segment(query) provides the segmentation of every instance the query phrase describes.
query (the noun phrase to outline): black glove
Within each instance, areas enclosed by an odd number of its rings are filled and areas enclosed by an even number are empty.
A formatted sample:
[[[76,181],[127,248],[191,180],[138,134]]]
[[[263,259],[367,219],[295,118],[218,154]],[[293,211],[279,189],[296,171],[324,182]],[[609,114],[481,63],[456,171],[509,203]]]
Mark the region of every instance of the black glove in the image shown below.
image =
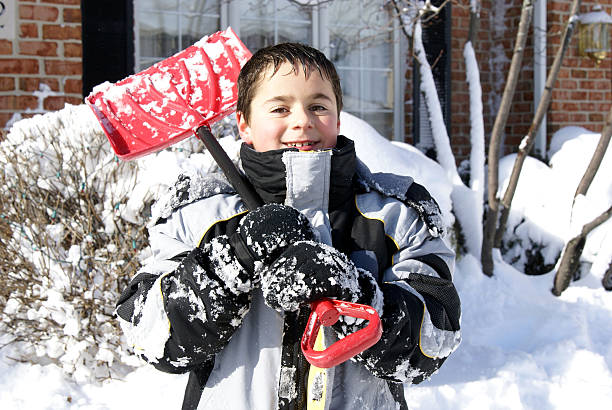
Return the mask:
[[[294,208],[280,204],[273,203],[264,205],[250,212],[241,220],[237,232],[230,237],[230,243],[239,261],[251,274],[262,265],[266,266],[276,260],[283,251],[293,243],[302,240],[314,240],[315,234],[307,218]]]
[[[302,241],[294,244],[286,249],[271,265],[260,272],[261,278],[261,285],[266,304],[278,311],[295,311],[302,305],[324,297],[328,297],[346,301],[362,303],[370,303],[372,298],[371,292],[377,290],[369,285],[370,281],[361,279],[362,274],[345,255],[331,246],[311,241]],[[367,282],[368,284],[363,290],[359,287]]]

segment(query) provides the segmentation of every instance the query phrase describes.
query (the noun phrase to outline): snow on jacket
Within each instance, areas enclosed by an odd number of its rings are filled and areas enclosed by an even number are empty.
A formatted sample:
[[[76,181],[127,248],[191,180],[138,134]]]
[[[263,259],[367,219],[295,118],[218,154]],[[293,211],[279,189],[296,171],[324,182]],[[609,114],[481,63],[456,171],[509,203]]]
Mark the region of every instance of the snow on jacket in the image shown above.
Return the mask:
[[[432,375],[460,343],[460,303],[451,279],[455,256],[441,238],[444,233],[438,206],[425,189],[410,178],[389,174],[373,174],[355,157],[354,142],[340,135],[336,149],[316,152],[300,152],[294,149],[258,153],[243,144],[241,151],[241,166],[265,202],[283,202],[299,210],[310,219],[322,242],[331,244],[349,256],[357,266],[372,273],[385,295],[382,311],[384,335],[375,347],[381,354],[376,359],[350,360],[327,371],[325,409],[395,409],[404,384],[420,382]],[[254,409],[301,408],[308,392],[303,392],[308,365],[297,348],[307,313],[304,308],[300,314],[280,314],[265,304],[260,289],[255,289],[249,294],[250,304],[234,304],[222,286],[231,276],[221,272],[206,271],[207,292],[195,292],[181,259],[195,247],[204,246],[219,235],[231,235],[247,211],[241,200],[221,175],[210,174],[205,176],[181,176],[173,189],[153,207],[155,216],[149,230],[154,259],[140,270],[121,297],[117,311],[123,329],[134,352],[159,369],[170,373],[182,373],[203,365],[214,365],[199,405],[203,409]],[[332,330],[326,327],[325,340],[328,345],[338,339]],[[395,312],[394,320],[385,320],[385,312]],[[222,343],[223,335],[232,334],[228,344]]]

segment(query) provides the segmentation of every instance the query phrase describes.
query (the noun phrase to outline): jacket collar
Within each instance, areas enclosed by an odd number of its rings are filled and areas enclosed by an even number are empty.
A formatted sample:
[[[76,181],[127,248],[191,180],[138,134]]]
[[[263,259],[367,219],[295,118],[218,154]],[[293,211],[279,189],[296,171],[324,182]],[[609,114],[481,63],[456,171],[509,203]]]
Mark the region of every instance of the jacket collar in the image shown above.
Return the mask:
[[[293,198],[296,193],[296,184],[302,177],[304,181],[317,176],[311,174],[318,172],[328,173],[322,176],[328,181],[328,192],[322,191],[315,187],[315,195],[323,194],[326,198],[311,198],[315,200],[323,200],[331,211],[339,207],[353,196],[353,179],[355,175],[357,162],[354,142],[339,134],[336,147],[332,149],[311,153],[292,148],[260,152],[255,151],[252,147],[243,142],[240,153],[242,168],[257,192],[265,202],[287,203],[292,204],[297,198]],[[329,167],[324,166],[327,162],[324,157],[330,157]],[[292,198],[287,198],[289,182],[289,194]],[[288,172],[287,164],[291,164]]]

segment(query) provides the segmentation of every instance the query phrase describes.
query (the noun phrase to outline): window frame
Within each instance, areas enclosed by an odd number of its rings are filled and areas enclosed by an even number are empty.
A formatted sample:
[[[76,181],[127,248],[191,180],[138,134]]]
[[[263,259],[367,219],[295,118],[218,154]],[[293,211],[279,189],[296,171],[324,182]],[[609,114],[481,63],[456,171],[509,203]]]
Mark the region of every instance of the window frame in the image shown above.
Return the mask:
[[[392,79],[393,105],[391,110],[393,114],[392,135],[385,135],[389,140],[404,141],[405,127],[405,114],[404,110],[405,100],[403,90],[405,90],[406,55],[404,50],[407,50],[407,41],[401,34],[398,19],[391,17],[393,26],[391,30],[392,44],[392,65],[391,69],[377,68],[369,68],[362,65],[356,66],[336,67],[340,69],[348,69],[362,72],[391,72]],[[330,49],[329,12],[326,2],[313,6],[310,24],[311,30],[312,46],[320,50],[329,58]],[[242,0],[219,0],[219,14],[206,13],[205,16],[218,18],[220,30],[230,27],[240,36],[241,22],[241,6]],[[145,60],[140,54],[140,22],[138,17],[142,11],[157,11],[142,6],[142,1],[134,0],[134,61],[135,69],[139,71],[145,68],[143,61],[150,65],[156,62],[154,55]],[[178,18],[178,45],[180,50],[188,46],[182,44],[181,18]],[[362,117],[364,114],[388,111],[367,110],[361,107],[355,114]],[[278,20],[275,15],[269,18],[274,19],[274,37],[276,43],[278,36],[277,24]],[[182,15],[194,14],[187,12],[183,12],[179,9],[175,11],[163,11],[171,14]],[[362,77],[359,82],[360,94],[364,83]],[[276,11],[276,0],[273,0]]]

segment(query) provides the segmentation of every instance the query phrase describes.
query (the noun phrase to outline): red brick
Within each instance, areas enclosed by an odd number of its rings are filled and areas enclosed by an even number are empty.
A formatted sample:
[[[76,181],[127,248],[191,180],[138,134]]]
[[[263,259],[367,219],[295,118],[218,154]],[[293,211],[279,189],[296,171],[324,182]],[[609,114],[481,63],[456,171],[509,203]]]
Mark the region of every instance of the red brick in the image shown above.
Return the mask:
[[[570,113],[569,116],[569,120],[574,123],[576,123],[585,122],[587,119],[587,115],[583,113]]]
[[[553,100],[550,104],[550,110],[553,111],[557,111],[561,110],[562,104],[562,102],[561,101]]]
[[[21,19],[26,20],[32,20],[52,22],[56,21],[59,15],[59,11],[57,7],[50,6],[32,5],[21,5],[19,8],[19,14]]]
[[[19,43],[20,50],[20,54],[26,55],[49,56],[57,56],[57,42],[39,41],[23,41]]]
[[[549,12],[556,11],[565,12],[569,12],[570,8],[570,4],[558,1],[553,1],[549,3],[548,8]]]
[[[38,28],[36,23],[25,23],[20,25],[20,37],[23,38],[37,38],[38,36]]]
[[[80,8],[65,8],[63,11],[63,18],[64,22],[69,23],[80,23],[81,21],[81,12]]]
[[[0,77],[0,91],[11,91],[15,89],[15,81],[13,78],[5,77]]]
[[[13,44],[11,40],[6,40],[2,39],[1,41],[0,39],[0,54],[4,55],[8,55],[12,54],[13,50]]]
[[[82,0],[44,0],[44,2],[54,4],[73,5],[80,5],[80,1]]]
[[[82,98],[62,96],[51,96],[44,99],[43,108],[51,111],[63,109],[66,103],[76,105],[82,104],[83,101]]]
[[[571,77],[577,79],[583,79],[587,77],[587,71],[582,69],[572,69],[571,72]]]
[[[566,69],[560,69],[557,76],[558,79],[563,79],[570,78],[571,72],[570,70]]]
[[[560,89],[566,89],[573,90],[578,89],[578,82],[573,80],[559,80],[561,81],[557,81],[556,87]]]
[[[572,91],[571,93],[570,91],[569,99],[575,101],[580,101],[587,100],[587,92],[585,91]]]
[[[49,75],[82,75],[82,62],[75,62],[59,60],[45,60],[44,64],[45,66],[45,73]]]
[[[37,60],[29,59],[0,59],[0,73],[5,74],[37,74],[39,71],[39,65]]]
[[[604,121],[604,117],[603,114],[599,113],[590,113],[588,116],[588,118],[590,122],[602,122]]]
[[[588,99],[592,101],[594,100],[599,101],[604,101],[606,96],[606,92],[589,91],[588,96],[589,96]]]
[[[609,96],[611,97],[606,100],[607,102],[597,104],[597,108],[598,107],[596,111],[603,112],[608,112],[612,106],[612,96]]]
[[[604,88],[606,86],[605,82],[596,81],[590,80],[581,80],[580,83],[580,89],[601,90],[603,85]]]
[[[43,39],[50,39],[65,40],[70,39],[81,40],[81,26],[52,25],[43,25]]]
[[[554,89],[553,92],[552,97],[553,101],[562,100],[570,100],[571,91],[560,89]]]
[[[27,77],[19,79],[19,89],[23,91],[31,92],[35,91],[40,90],[40,85],[45,84],[49,86],[52,91],[59,91],[59,80],[52,78],[30,78]]]
[[[567,113],[563,112],[558,112],[554,111],[556,112],[551,112],[549,116],[552,123],[564,123],[568,122],[569,117]]]
[[[15,113],[0,113],[0,128],[5,128],[6,124],[10,121],[14,114]],[[1,133],[0,136],[0,142],[3,138],[2,134]]]
[[[583,111],[597,111],[596,109],[597,105],[596,103],[588,101],[580,101],[580,110]]]
[[[7,110],[16,110],[33,109],[38,106],[38,98],[34,96],[29,95],[23,96],[17,96],[11,95],[9,96],[5,95],[0,97],[0,109]]]
[[[578,104],[577,104],[573,102],[563,102],[561,106],[561,109],[567,111],[571,113],[576,113],[574,112],[578,111]]]
[[[82,94],[82,80],[74,79],[66,79],[64,83],[64,92],[67,94]]]
[[[587,71],[586,72],[587,78],[594,80],[606,78],[606,71],[604,70],[589,70]],[[612,70],[607,70],[610,71]]]
[[[65,41],[64,46],[64,56],[67,57],[82,57],[82,44],[80,43],[66,43]]]

